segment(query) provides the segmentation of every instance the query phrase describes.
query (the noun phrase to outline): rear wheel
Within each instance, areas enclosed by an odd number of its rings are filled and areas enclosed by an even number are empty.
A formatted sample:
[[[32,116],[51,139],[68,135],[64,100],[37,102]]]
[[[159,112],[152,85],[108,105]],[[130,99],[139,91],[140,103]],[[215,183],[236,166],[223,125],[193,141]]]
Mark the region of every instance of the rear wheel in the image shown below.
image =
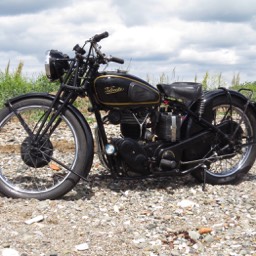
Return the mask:
[[[82,176],[86,177],[91,167],[93,155],[93,149],[92,136],[88,127],[82,127],[79,121],[70,109],[65,109],[59,117],[49,128],[46,134],[40,134],[38,138],[36,135],[41,125],[46,113],[51,107],[51,100],[40,98],[31,98],[21,100],[13,105],[14,112],[9,108],[4,108],[0,113],[0,192],[9,197],[20,198],[53,199],[60,197],[67,193],[76,185],[80,178],[69,170],[77,173]],[[55,111],[54,108],[46,121],[46,125]]]
[[[254,130],[256,126],[256,120],[254,111],[249,106],[245,114],[244,112],[245,102],[238,98],[232,97],[232,108],[227,102],[227,97],[219,97],[212,101],[212,109],[213,117],[211,121],[213,125],[217,126],[225,122],[229,122],[229,125],[222,131],[228,135],[229,141],[223,139],[220,135],[216,135],[212,142],[209,152],[204,156],[212,159],[205,161],[206,173],[206,182],[213,184],[221,184],[234,183],[240,180],[242,176],[248,172],[254,163],[256,155],[256,145],[249,145],[249,143],[256,141],[256,134]],[[191,174],[200,181],[203,181],[204,176],[202,168],[198,169]],[[233,145],[228,142],[232,141]]]

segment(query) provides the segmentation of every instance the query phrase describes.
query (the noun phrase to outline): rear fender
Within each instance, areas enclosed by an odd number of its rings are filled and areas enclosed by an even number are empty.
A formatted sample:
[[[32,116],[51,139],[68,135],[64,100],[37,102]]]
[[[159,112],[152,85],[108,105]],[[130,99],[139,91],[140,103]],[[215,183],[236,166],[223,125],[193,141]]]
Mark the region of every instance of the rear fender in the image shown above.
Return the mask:
[[[5,105],[7,108],[9,103],[14,104],[15,104],[22,100],[33,98],[38,98],[38,100],[42,99],[46,99],[50,101],[52,101],[55,99],[55,95],[50,94],[46,93],[27,93],[29,94],[24,94],[13,98],[8,100],[5,104]],[[88,143],[92,143],[92,145],[93,145],[91,129],[88,123],[84,117],[78,109],[72,105],[68,104],[67,107],[76,117],[79,121],[86,135],[88,140],[89,140]],[[89,132],[91,134],[88,134],[88,130]]]
[[[202,118],[210,123],[213,119],[213,114],[212,110],[214,102],[220,97],[227,97],[227,104],[232,103],[232,100],[240,101],[244,106],[249,101],[245,96],[240,93],[236,91],[223,89],[220,89],[204,93],[204,111],[202,115]],[[200,121],[195,121],[192,117],[188,117],[182,125],[182,132],[183,140],[185,140],[203,133],[207,130],[207,127],[200,125]],[[196,145],[196,144],[189,148],[184,150],[183,153],[182,159],[187,161],[201,158],[208,151],[210,146],[207,140],[206,141],[202,141]],[[251,101],[247,107],[256,115],[256,109],[253,103]],[[198,103],[193,106],[192,105],[191,110],[196,111],[198,108]]]
[[[210,121],[212,120],[212,106],[216,98],[225,96],[226,98],[227,96],[227,102],[233,103],[232,102],[233,99],[239,100],[245,104],[247,103],[248,99],[242,94],[237,91],[223,89],[219,89],[217,90],[209,91],[204,94],[204,111],[202,116],[205,120]],[[192,120],[192,118],[188,118],[183,124],[182,129],[183,138],[185,139],[190,137],[190,136],[203,130],[205,129],[200,125]],[[248,108],[250,108],[256,116],[256,103],[250,102],[249,103]],[[196,103],[190,108],[194,110],[199,107],[195,105],[199,103]]]
[[[235,98],[243,102],[246,104],[248,100],[244,95],[237,91],[231,90],[221,89],[217,89],[219,90],[210,91],[206,93],[205,94],[205,105],[206,107],[204,112],[207,113],[211,111],[212,103],[216,97],[224,96],[229,97],[228,94],[229,94],[231,98],[231,103],[232,101],[232,99]],[[252,109],[256,116],[256,108],[255,103],[254,103],[250,101],[248,107]]]

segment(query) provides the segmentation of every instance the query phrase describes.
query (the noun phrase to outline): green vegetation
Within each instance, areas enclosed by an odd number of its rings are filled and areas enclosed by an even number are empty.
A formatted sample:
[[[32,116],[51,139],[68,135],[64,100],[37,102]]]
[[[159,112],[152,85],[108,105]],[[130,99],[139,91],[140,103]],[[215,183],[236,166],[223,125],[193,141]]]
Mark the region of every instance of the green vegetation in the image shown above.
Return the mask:
[[[251,100],[256,101],[256,81],[252,82],[250,82],[240,83],[240,75],[239,73],[235,74],[234,75],[230,84],[227,84],[224,80],[221,73],[211,76],[207,71],[206,73],[201,83],[202,83],[204,89],[206,90],[215,89],[219,87],[225,87],[234,90],[241,90],[240,92],[246,96],[247,97],[251,97]],[[252,95],[248,90],[247,89],[252,90]],[[244,89],[245,89],[247,90],[243,90]]]
[[[57,81],[56,83],[50,82],[44,74],[39,75],[36,79],[31,79],[27,78],[22,75],[23,63],[24,62],[20,62],[18,66],[14,72],[10,72],[10,61],[3,73],[0,69],[0,108],[2,108],[6,100],[19,95],[28,93],[33,92],[46,92],[53,93],[57,91],[59,87],[59,83]],[[75,106],[79,108],[83,112],[89,114],[87,110],[88,110],[88,106],[89,102],[84,98],[80,98],[75,102]],[[93,122],[93,118],[89,116],[87,122]]]
[[[242,90],[240,92],[245,95],[245,96],[250,97],[251,93],[247,91],[245,91],[240,89],[248,89],[252,91],[253,93],[251,97],[251,100],[256,101],[256,81],[252,82],[246,82],[242,84],[233,86],[232,88],[231,86],[231,89],[236,90]]]
[[[53,92],[57,91],[58,87],[58,83],[53,83],[49,82],[45,75],[41,74],[35,79],[31,79],[27,78],[22,75],[23,63],[24,62],[20,62],[18,66],[14,72],[10,72],[10,63],[9,61],[4,72],[0,70],[0,107],[2,107],[6,100],[15,96],[31,92]],[[230,84],[227,84],[224,80],[221,73],[219,74],[211,75],[207,71],[201,81],[200,81],[196,75],[193,81],[197,82],[202,83],[204,89],[214,89],[220,87],[227,87],[236,90],[243,88],[247,89],[251,89],[254,93],[252,99],[256,101],[256,81],[252,82],[240,83],[240,74],[234,74],[233,78]],[[179,81],[179,78],[177,78],[175,72],[175,67],[171,73],[171,77],[169,80],[169,76],[164,73],[157,78],[149,76],[147,77],[147,81],[152,84],[163,83],[170,83],[174,81]],[[76,105],[82,112],[87,111],[88,103],[87,99],[78,99]],[[247,91],[243,91],[244,95],[249,95]]]
[[[10,69],[10,62],[9,62],[4,72],[0,71],[0,106],[2,107],[6,100],[12,97],[31,92],[47,92],[56,91],[56,84],[52,83],[51,83],[47,80],[46,76],[42,75],[38,76],[36,80],[34,80],[26,78],[22,75],[23,63],[24,62],[20,62],[17,68],[14,72],[11,73],[9,69]]]

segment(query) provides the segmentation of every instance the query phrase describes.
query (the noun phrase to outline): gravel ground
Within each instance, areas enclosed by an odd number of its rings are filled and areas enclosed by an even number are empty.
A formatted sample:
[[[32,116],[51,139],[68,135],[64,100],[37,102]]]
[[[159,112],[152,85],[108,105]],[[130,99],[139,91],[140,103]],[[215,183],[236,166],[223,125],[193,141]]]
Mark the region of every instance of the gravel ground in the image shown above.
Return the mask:
[[[251,255],[256,256],[256,198],[255,193],[256,165],[240,184],[236,185],[215,186],[207,185],[206,191],[202,191],[202,186],[189,176],[176,178],[164,178],[156,180],[119,181],[103,178],[104,171],[97,160],[95,160],[89,184],[82,182],[78,184],[74,190],[59,200],[47,200],[43,201],[0,198],[0,215],[1,219],[0,234],[0,255],[8,256],[43,255],[49,256],[76,255],[125,255],[138,256],[201,255]]]

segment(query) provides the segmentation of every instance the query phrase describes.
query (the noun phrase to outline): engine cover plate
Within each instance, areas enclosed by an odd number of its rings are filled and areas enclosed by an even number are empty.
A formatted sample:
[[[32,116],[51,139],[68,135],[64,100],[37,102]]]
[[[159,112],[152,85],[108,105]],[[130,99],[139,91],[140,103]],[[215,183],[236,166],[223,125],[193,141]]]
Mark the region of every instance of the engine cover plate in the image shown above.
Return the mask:
[[[140,173],[144,174],[148,173],[148,164],[146,152],[143,149],[139,144],[139,143],[132,139],[128,138],[122,138],[118,139],[115,139],[114,142],[113,142],[116,148],[118,153],[117,157],[121,157],[124,162],[133,170]]]

